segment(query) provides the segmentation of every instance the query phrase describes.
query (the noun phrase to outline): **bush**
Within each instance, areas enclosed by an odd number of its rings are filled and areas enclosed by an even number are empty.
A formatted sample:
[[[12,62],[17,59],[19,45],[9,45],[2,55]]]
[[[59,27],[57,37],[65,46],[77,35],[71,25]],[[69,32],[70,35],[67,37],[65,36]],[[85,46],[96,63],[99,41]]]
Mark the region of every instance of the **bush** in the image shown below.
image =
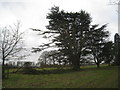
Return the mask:
[[[31,66],[31,62],[26,62],[25,61],[24,66],[19,72],[25,74],[38,74],[39,73],[35,68],[34,70]]]

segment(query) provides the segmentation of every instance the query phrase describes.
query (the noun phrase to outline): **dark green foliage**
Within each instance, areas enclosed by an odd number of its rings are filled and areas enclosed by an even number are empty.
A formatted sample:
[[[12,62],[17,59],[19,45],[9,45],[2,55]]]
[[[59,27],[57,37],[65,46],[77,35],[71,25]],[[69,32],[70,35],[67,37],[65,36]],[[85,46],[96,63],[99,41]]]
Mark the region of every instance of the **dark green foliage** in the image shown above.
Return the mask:
[[[87,46],[91,51],[92,54],[94,58],[95,64],[96,62],[97,67],[99,67],[100,63],[104,60],[103,53],[103,48],[106,42],[106,38],[108,38],[109,34],[108,30],[107,32],[106,29],[106,25],[102,25],[102,26],[98,28],[98,25],[92,25],[92,28],[91,26],[90,31],[88,37],[89,38],[88,41],[88,46]]]
[[[120,43],[114,43],[114,61],[112,65],[120,65]]]
[[[105,64],[106,62],[109,66],[111,62],[114,58],[114,43],[113,45],[112,41],[105,43],[104,47],[103,48],[103,54],[105,62]]]
[[[114,63],[113,61],[112,65],[120,65],[120,37],[118,33],[117,32],[114,36]]]

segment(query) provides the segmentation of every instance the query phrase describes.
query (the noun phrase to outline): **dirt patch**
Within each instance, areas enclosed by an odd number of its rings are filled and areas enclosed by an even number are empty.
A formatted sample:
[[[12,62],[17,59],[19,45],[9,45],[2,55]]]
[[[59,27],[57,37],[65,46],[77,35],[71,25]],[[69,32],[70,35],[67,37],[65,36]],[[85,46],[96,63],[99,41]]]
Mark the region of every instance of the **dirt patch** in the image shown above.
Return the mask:
[[[36,83],[32,83],[29,85],[34,86],[44,86],[49,84],[46,82],[38,82]]]

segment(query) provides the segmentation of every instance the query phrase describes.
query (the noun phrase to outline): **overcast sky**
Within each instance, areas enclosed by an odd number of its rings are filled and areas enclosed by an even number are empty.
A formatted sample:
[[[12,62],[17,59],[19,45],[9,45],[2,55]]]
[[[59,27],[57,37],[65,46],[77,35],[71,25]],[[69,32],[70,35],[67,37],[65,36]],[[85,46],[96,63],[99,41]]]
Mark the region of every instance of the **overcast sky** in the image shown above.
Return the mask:
[[[42,43],[47,42],[47,41],[42,39],[41,37],[37,35],[37,32],[35,32],[29,29],[30,28],[37,28],[42,30],[46,30],[46,27],[44,26],[48,25],[48,21],[46,18],[47,13],[49,13],[49,9],[53,6],[59,6],[61,11],[62,9],[69,12],[71,11],[74,12],[79,12],[81,9],[87,11],[91,15],[93,23],[91,24],[98,24],[102,25],[108,23],[107,31],[108,30],[109,30],[111,34],[110,36],[110,40],[114,40],[113,39],[114,34],[118,32],[118,20],[117,5],[110,5],[110,1],[114,1],[112,0],[0,0],[0,27],[8,25],[12,25],[12,24],[17,22],[17,20],[21,21],[22,24],[21,31],[25,31],[25,43],[27,48],[30,48],[34,46],[37,46]],[[34,54],[33,56],[32,54],[32,58],[30,57],[29,59],[34,59],[37,60],[38,58],[38,54]]]

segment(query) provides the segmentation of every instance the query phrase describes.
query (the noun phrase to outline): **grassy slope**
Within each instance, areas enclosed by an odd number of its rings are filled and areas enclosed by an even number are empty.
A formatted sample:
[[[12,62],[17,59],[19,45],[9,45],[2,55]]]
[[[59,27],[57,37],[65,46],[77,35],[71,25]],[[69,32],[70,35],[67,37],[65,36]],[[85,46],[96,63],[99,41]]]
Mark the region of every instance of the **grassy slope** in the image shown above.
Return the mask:
[[[14,74],[10,74],[10,78],[3,81],[3,87],[10,88],[117,88],[118,86],[118,68],[116,67],[110,67],[104,66],[98,69],[96,67],[92,66],[88,67],[83,67],[82,66],[83,70],[77,72],[73,72],[57,74],[48,74],[42,75],[44,74],[36,75],[30,75]]]

